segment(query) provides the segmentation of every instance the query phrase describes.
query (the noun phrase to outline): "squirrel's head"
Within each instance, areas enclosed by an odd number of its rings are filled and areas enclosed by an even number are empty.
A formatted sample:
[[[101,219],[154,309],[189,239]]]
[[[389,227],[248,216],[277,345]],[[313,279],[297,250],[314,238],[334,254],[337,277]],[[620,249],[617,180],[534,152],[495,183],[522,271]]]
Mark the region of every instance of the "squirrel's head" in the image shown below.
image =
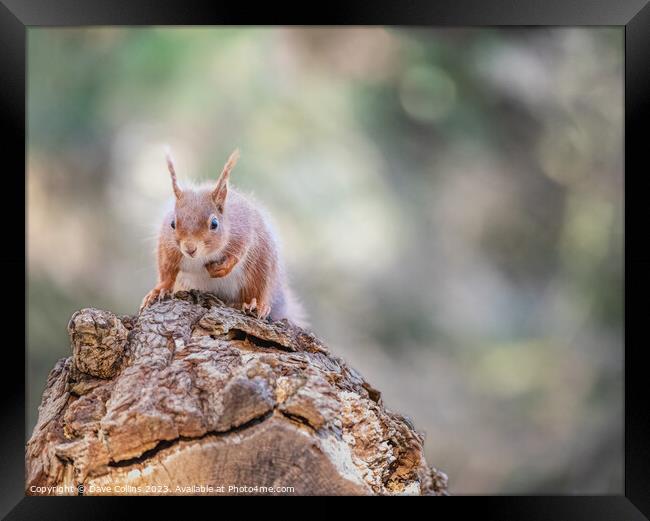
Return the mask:
[[[167,162],[172,181],[173,190],[176,198],[175,205],[175,211],[171,221],[167,225],[171,227],[178,245],[184,256],[192,258],[203,258],[220,249],[226,244],[228,237],[228,220],[225,211],[229,176],[239,157],[239,151],[235,150],[228,159],[214,188],[209,190],[181,190],[177,183],[175,169],[171,157],[167,153]]]

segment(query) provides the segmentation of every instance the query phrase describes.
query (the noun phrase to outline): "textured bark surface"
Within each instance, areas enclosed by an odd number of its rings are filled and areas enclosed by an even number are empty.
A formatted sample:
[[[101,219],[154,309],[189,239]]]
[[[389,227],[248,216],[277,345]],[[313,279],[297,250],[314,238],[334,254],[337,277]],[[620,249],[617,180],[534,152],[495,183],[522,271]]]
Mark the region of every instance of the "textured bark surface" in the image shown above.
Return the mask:
[[[380,393],[311,334],[282,322],[269,323],[224,306],[208,294],[181,292],[148,308],[137,317],[118,317],[107,311],[86,308],[74,314],[69,325],[73,356],[59,361],[49,375],[35,428],[26,450],[27,494],[76,494],[81,484],[85,494],[231,494],[235,493],[336,494],[446,494],[446,476],[426,464],[420,435],[408,420],[383,408]]]

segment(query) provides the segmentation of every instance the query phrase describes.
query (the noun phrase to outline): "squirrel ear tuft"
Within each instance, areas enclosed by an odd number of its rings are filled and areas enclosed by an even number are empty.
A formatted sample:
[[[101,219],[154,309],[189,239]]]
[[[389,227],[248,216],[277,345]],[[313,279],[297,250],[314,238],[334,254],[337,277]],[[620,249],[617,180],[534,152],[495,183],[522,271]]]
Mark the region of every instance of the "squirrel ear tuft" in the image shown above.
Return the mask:
[[[172,185],[174,193],[177,199],[180,199],[182,195],[182,191],[178,185],[177,180],[173,159],[171,155],[171,152],[169,148],[167,148],[166,153],[166,160],[169,172],[171,176],[172,181]]]
[[[222,211],[228,191],[228,182],[230,173],[236,164],[240,156],[239,149],[235,149],[231,154],[223,168],[215,188],[212,193],[213,200]]]

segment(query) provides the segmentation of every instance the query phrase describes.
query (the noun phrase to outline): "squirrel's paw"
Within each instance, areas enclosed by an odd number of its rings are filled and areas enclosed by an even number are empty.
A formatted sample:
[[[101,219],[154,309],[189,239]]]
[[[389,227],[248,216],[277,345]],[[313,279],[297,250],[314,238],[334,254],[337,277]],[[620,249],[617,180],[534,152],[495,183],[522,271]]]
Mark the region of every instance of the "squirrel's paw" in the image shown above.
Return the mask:
[[[246,302],[242,303],[241,308],[243,312],[247,313],[251,313],[255,310],[257,306],[257,302],[256,298],[253,298],[250,302],[246,303]]]
[[[271,309],[270,305],[263,303],[258,303],[257,299],[253,298],[250,302],[242,304],[242,311],[252,314],[261,319],[265,319],[269,316]]]
[[[159,291],[155,289],[153,289],[144,297],[140,306],[139,311],[140,312],[141,312],[147,307],[158,297]]]
[[[145,308],[157,301],[161,300],[168,295],[172,295],[172,291],[168,288],[155,286],[145,297],[142,302],[139,310],[140,312]]]
[[[230,271],[227,266],[225,266],[219,262],[215,261],[215,262],[206,263],[205,267],[209,274],[213,278],[220,278],[226,276]]]

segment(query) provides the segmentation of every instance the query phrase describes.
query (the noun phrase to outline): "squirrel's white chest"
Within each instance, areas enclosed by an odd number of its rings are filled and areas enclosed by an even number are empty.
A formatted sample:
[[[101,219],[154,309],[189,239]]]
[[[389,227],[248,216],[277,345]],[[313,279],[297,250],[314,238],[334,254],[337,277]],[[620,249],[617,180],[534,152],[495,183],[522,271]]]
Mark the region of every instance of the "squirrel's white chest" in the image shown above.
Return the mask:
[[[187,290],[194,289],[214,293],[219,298],[227,303],[233,303],[238,301],[243,283],[243,271],[240,262],[226,277],[214,278],[210,277],[205,267],[205,263],[209,261],[206,258],[192,259],[184,257],[181,262],[181,266],[174,285],[174,291]]]

